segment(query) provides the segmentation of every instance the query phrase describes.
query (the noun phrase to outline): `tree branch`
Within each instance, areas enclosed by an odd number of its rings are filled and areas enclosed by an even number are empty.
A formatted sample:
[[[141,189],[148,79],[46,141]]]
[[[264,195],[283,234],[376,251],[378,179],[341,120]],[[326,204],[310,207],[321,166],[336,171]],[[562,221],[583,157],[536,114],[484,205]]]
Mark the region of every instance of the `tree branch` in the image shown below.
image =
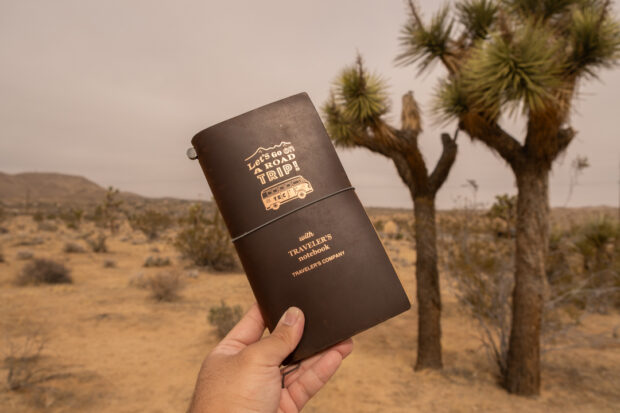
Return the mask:
[[[475,113],[467,113],[461,119],[459,127],[467,132],[472,139],[480,140],[491,148],[507,162],[513,168],[519,165],[523,155],[522,152],[523,146],[513,137],[501,128],[495,121],[491,122],[487,120],[479,114]]]
[[[568,146],[572,141],[576,135],[576,133],[571,127],[567,127],[559,130],[557,136],[558,154],[562,153]]]
[[[442,153],[429,179],[429,185],[432,192],[435,193],[439,190],[447,178],[456,158],[457,151],[456,134],[454,139],[451,139],[447,133],[442,133],[441,137],[443,148]]]
[[[451,75],[456,75],[458,72],[458,67],[457,62],[455,62],[451,55],[454,54],[449,51],[447,55],[440,55],[439,58],[442,63]],[[426,32],[426,29],[418,13],[415,5],[412,0],[408,0],[408,4],[412,15],[416,23],[420,28]]]
[[[359,130],[359,131],[350,135],[350,139],[354,145],[352,146],[360,146],[369,149],[370,151],[375,152],[387,157],[390,157],[390,153],[389,148],[379,142],[372,136],[368,132],[368,130]]]

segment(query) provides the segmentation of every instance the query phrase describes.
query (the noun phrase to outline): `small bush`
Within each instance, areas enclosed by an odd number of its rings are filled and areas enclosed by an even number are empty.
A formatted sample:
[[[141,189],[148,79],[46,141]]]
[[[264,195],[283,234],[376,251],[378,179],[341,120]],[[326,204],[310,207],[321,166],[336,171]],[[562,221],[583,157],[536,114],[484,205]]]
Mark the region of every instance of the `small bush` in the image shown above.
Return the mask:
[[[237,269],[239,266],[235,250],[227,229],[219,212],[215,210],[212,217],[208,218],[201,204],[195,204],[190,207],[188,215],[181,220],[183,227],[177,236],[175,242],[175,247],[182,253],[184,257],[189,258],[195,264],[201,266],[209,266],[217,271],[226,271]]]
[[[382,232],[384,229],[385,222],[381,219],[379,219],[374,222],[374,224],[375,230],[378,232]]]
[[[231,329],[239,322],[243,314],[241,306],[237,305],[233,307],[227,305],[223,299],[220,306],[215,306],[210,308],[208,316],[208,322],[216,328],[216,333],[220,339],[226,336]]]
[[[134,214],[129,216],[129,222],[133,229],[139,230],[145,234],[149,240],[153,240],[157,239],[160,233],[170,227],[172,223],[171,217],[167,214],[156,211],[157,210],[148,209],[140,214]]]
[[[51,232],[55,232],[59,229],[56,225],[51,222],[43,221],[44,222],[39,222],[37,226],[38,230],[43,231]]]
[[[603,216],[589,221],[581,229],[579,238],[575,244],[577,249],[584,259],[584,269],[591,270],[599,270],[608,266],[612,260],[613,252],[612,244],[616,238],[620,233],[620,227],[607,217]]]
[[[67,211],[64,211],[59,214],[59,218],[64,222],[67,228],[72,229],[79,229],[81,223],[84,216],[84,210],[72,208]]]
[[[171,262],[170,258],[166,257],[159,257],[149,256],[146,260],[143,265],[145,267],[160,267],[167,266],[171,265]]]
[[[40,237],[34,237],[32,238],[25,238],[18,241],[14,244],[12,245],[17,246],[33,246],[40,245],[44,243],[44,240]]]
[[[103,261],[103,267],[106,268],[116,268],[117,265],[115,261],[107,259]]]
[[[148,287],[148,279],[143,272],[139,272],[132,276],[129,280],[129,285],[140,289],[147,289]]]
[[[96,238],[87,238],[86,241],[94,253],[104,253],[108,252],[108,247],[107,249],[106,241],[107,237],[103,234],[99,233]]]
[[[161,272],[147,278],[146,283],[146,287],[150,290],[152,298],[158,301],[172,302],[180,298],[179,293],[183,286],[179,273],[169,272]]]
[[[64,245],[63,251],[66,253],[83,253],[86,251],[85,250],[81,245],[74,243],[69,242]]]
[[[8,351],[6,356],[3,361],[3,366],[7,371],[7,380],[8,390],[15,391],[31,387],[36,384],[46,380],[50,376],[46,376],[47,372],[38,365],[40,359],[40,355],[44,348],[47,340],[38,332],[30,332],[20,340],[7,340],[8,344]]]
[[[44,213],[41,211],[37,211],[33,213],[32,217],[35,222],[42,222],[45,218]]]
[[[28,250],[20,250],[22,251],[18,251],[16,257],[19,260],[28,260],[33,258],[34,256],[33,252],[32,252]]]
[[[24,266],[21,272],[16,279],[16,285],[28,285],[70,283],[74,282],[73,281],[70,275],[70,270],[66,268],[63,264],[47,259],[36,259]]]
[[[4,254],[2,250],[0,250],[0,263],[4,263],[5,261],[5,259]]]

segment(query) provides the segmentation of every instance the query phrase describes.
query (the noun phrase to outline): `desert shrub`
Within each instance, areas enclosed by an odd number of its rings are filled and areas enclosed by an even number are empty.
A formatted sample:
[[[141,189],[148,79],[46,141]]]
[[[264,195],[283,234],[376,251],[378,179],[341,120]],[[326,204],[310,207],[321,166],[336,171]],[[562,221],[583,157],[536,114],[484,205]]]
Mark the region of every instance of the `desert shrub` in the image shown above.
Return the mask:
[[[42,222],[38,222],[37,226],[38,230],[43,231],[52,232],[56,232],[58,229],[57,225],[51,222],[43,221]]]
[[[566,300],[589,311],[605,313],[612,307],[620,308],[620,256],[618,248],[620,233],[620,226],[606,216],[590,219],[580,226],[575,227],[565,233],[566,242],[568,246],[559,251],[565,256],[562,261],[572,263],[571,267],[563,273],[557,270],[562,276],[549,277],[551,281],[562,286]],[[580,286],[578,290],[565,285],[567,278]]]
[[[608,266],[611,262],[613,258],[613,244],[620,232],[620,227],[609,218],[605,216],[601,216],[591,220],[585,223],[580,231],[579,237],[575,244],[577,249],[584,259],[584,268],[587,269],[599,270]]]
[[[226,335],[240,320],[243,314],[241,306],[237,305],[233,307],[227,305],[224,300],[222,300],[220,306],[215,306],[210,308],[208,316],[208,322],[216,328],[216,333],[220,339],[226,336]]]
[[[378,232],[382,232],[384,228],[385,222],[381,219],[377,219],[374,223],[375,230]]]
[[[493,237],[493,229],[489,228],[488,234],[480,234],[480,228],[478,223],[473,233],[469,226],[472,222],[467,212],[461,213],[456,212],[456,219],[444,221],[444,225],[440,226],[439,249],[442,266],[450,276],[458,302],[467,313],[475,319],[480,328],[481,340],[490,358],[497,365],[500,381],[507,373],[507,356],[511,317],[511,295],[513,286],[514,250],[511,242]]]
[[[151,297],[158,301],[172,302],[179,299],[179,294],[183,287],[183,284],[179,273],[173,272],[161,272],[151,276],[146,279],[146,287],[151,291]]]
[[[171,262],[170,258],[166,257],[153,256],[149,256],[145,261],[143,265],[145,267],[160,267],[167,266],[171,265]]]
[[[38,332],[30,332],[18,340],[15,339],[7,340],[8,346],[8,350],[4,358],[2,367],[7,370],[7,378],[6,380],[9,391],[17,391],[31,387],[36,384],[49,379],[48,373],[38,365],[39,360],[46,343],[46,339]]]
[[[38,223],[43,221],[45,218],[45,214],[41,211],[35,211],[32,215],[32,219],[36,222]]]
[[[84,210],[77,208],[71,208],[68,210],[62,211],[59,215],[59,217],[65,224],[67,228],[73,229],[77,229],[80,227],[82,220],[84,216]]]
[[[1,201],[0,204],[0,223],[4,221],[7,217],[7,213],[5,208]]]
[[[516,220],[517,200],[517,196],[515,195],[502,194],[495,197],[496,200],[487,213],[487,216],[493,219],[498,219],[505,224],[501,227],[496,229],[498,236],[503,236],[513,238],[516,232]]]
[[[85,251],[84,247],[78,244],[72,242],[68,242],[63,246],[63,251],[66,253],[84,253]]]
[[[104,253],[108,252],[106,241],[107,237],[103,233],[99,233],[96,237],[93,238],[89,237],[85,239],[87,243],[93,252],[98,253]]]
[[[207,216],[201,204],[194,204],[189,209],[187,216],[181,219],[182,228],[175,239],[175,247],[181,252],[184,257],[189,259],[195,264],[201,266],[209,266],[217,271],[235,270],[239,267],[236,253],[229,234],[219,211],[215,210],[211,217]]]
[[[19,260],[28,260],[33,258],[34,257],[34,253],[32,251],[26,250],[21,250],[17,252],[16,257]]]
[[[438,237],[441,266],[449,276],[454,288],[457,299],[464,311],[477,321],[481,336],[481,340],[488,354],[498,368],[499,380],[504,379],[506,372],[508,343],[511,325],[512,293],[514,282],[514,241],[497,230],[494,214],[481,215],[465,210],[453,213],[452,217],[441,220]],[[581,273],[581,259],[577,256],[573,241],[574,231],[563,231],[553,230],[550,235],[549,251],[546,260],[547,281],[543,293],[545,300],[543,308],[541,336],[543,351],[551,350],[559,337],[577,333],[574,328],[588,309],[588,303],[597,301],[600,297],[590,285],[591,276]]]
[[[0,248],[0,263],[4,263],[5,261],[5,257],[3,252]]]
[[[12,245],[16,246],[34,246],[43,244],[44,242],[43,238],[39,237],[34,237],[32,238],[24,238],[20,240],[19,240]]]
[[[116,268],[117,265],[115,261],[113,260],[107,259],[103,261],[103,267],[106,268]]]
[[[148,279],[143,272],[140,272],[130,277],[129,281],[129,285],[140,289],[144,289],[148,288]]]
[[[60,263],[47,259],[34,259],[34,260],[25,265],[22,270],[18,275],[16,279],[16,285],[25,285],[34,284],[32,285],[45,284],[73,283],[73,281],[70,275],[70,270]]]
[[[160,233],[170,227],[172,223],[172,219],[168,214],[162,213],[152,209],[148,209],[142,213],[129,215],[129,222],[133,229],[143,232],[149,240],[157,239]]]

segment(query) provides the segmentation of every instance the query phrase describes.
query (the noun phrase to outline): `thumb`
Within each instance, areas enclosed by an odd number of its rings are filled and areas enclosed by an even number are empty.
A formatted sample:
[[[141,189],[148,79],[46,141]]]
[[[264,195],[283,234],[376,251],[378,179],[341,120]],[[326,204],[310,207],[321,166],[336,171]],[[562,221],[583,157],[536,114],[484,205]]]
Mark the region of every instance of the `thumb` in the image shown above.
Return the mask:
[[[254,344],[246,348],[247,351],[253,353],[260,362],[272,366],[279,366],[282,362],[295,348],[299,342],[303,332],[304,320],[304,316],[301,310],[296,307],[290,307],[282,316],[273,332],[268,336]]]

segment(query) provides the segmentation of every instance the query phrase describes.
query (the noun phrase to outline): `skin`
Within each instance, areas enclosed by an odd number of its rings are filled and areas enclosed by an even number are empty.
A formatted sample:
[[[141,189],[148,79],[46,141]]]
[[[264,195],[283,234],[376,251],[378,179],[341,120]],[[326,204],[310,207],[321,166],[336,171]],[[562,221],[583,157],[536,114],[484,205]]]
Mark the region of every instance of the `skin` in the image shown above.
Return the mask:
[[[351,339],[342,342],[302,362],[299,368],[285,376],[284,388],[282,388],[282,375],[280,365],[287,355],[291,353],[300,341],[303,332],[304,316],[300,309],[292,307],[285,312],[271,335],[261,338],[266,326],[257,305],[255,303],[239,322],[205,359],[199,373],[189,413],[225,413],[267,412],[296,413],[323,387],[336,371],[344,358],[350,354],[353,348],[353,343]]]

